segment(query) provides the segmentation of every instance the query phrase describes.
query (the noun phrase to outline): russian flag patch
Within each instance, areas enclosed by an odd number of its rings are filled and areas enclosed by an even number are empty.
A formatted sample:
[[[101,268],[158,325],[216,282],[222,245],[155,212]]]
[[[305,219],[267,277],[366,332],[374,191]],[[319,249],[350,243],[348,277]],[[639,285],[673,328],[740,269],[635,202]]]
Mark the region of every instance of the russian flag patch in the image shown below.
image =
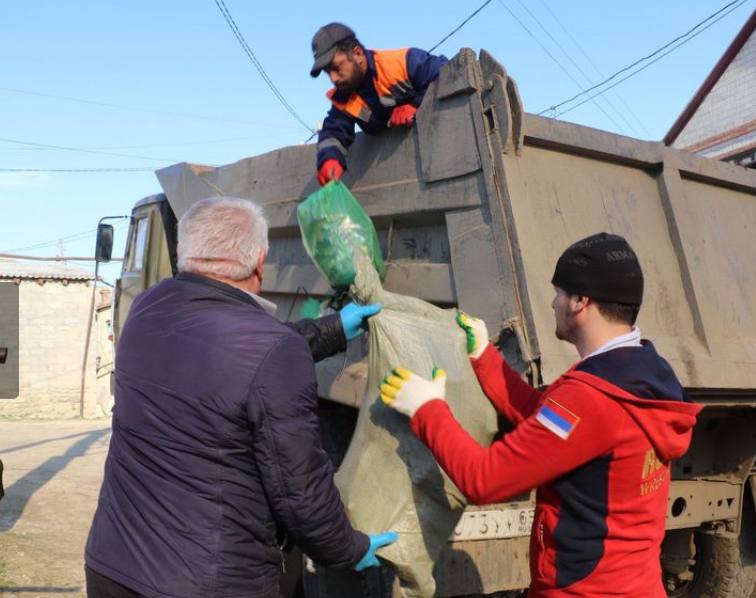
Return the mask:
[[[538,412],[536,418],[542,425],[558,436],[563,439],[567,439],[578,425],[580,418],[576,415],[552,399],[547,399]]]

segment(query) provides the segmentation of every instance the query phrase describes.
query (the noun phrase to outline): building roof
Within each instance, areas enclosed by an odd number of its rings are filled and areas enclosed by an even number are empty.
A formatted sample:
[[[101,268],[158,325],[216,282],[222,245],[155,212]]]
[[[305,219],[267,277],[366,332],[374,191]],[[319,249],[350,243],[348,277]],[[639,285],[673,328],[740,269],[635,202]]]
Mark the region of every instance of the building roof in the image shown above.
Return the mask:
[[[3,258],[0,258],[0,278],[7,279],[54,280],[79,280],[83,281],[95,279],[93,274],[79,268],[69,266],[62,263],[54,262],[37,262]]]
[[[666,145],[672,145],[698,109],[703,101],[719,80],[727,68],[743,47],[756,28],[756,9],[754,11],[714,67],[665,136],[663,140]]]

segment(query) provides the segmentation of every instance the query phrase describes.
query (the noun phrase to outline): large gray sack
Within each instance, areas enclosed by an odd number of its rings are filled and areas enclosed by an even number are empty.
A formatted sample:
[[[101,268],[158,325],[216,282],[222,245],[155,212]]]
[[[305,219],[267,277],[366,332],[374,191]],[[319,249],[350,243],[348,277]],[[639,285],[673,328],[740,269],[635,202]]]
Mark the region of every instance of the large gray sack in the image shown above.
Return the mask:
[[[433,565],[451,535],[465,507],[466,499],[441,469],[430,452],[412,433],[408,418],[383,404],[379,398],[378,387],[384,376],[394,368],[400,366],[429,378],[434,366],[442,367],[447,372],[447,400],[456,419],[481,444],[488,446],[497,430],[496,414],[480,388],[467,356],[465,334],[455,323],[455,311],[441,309],[416,298],[399,295],[383,290],[377,274],[365,255],[358,255],[355,259],[357,276],[351,288],[354,298],[363,303],[381,303],[384,309],[369,321],[369,370],[368,385],[352,441],[336,477],[336,481],[354,527],[369,533],[396,530],[400,535],[397,543],[380,551],[380,556],[394,568],[401,582],[402,593],[405,598],[431,598],[435,591]]]

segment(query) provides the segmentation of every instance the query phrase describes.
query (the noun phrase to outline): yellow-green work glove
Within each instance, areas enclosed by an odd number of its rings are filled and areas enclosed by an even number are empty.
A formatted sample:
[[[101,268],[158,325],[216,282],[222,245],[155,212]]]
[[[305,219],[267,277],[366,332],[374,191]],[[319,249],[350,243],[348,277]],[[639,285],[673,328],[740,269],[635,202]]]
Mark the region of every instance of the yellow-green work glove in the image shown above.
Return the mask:
[[[432,380],[428,380],[417,375],[404,368],[396,368],[384,378],[383,382],[380,386],[381,399],[387,405],[411,418],[419,408],[429,401],[436,399],[445,400],[446,372],[436,367],[433,371]]]
[[[460,310],[458,313],[456,320],[459,326],[465,331],[467,338],[467,352],[470,357],[476,359],[481,356],[488,344],[489,338],[486,326],[482,320],[472,317]]]

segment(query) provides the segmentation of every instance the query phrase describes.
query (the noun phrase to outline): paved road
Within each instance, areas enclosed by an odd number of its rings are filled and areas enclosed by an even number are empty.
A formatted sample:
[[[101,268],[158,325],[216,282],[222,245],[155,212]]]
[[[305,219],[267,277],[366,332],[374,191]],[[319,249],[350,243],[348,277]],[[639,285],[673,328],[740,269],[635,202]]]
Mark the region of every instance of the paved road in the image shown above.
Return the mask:
[[[96,505],[110,434],[110,420],[26,421],[0,421],[0,458],[4,464],[5,497],[0,503],[0,595],[4,598],[39,598],[85,596],[83,565],[83,552],[87,534]]]

